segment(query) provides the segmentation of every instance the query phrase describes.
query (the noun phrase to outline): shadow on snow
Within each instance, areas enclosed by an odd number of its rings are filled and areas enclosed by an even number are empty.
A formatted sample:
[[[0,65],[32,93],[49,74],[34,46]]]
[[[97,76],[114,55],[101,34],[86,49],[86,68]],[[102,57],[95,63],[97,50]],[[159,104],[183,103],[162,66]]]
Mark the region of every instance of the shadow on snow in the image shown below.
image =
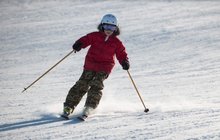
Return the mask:
[[[48,115],[44,115],[42,118],[34,120],[26,121],[19,122],[15,123],[0,125],[0,132],[5,131],[7,131],[23,128],[37,126],[41,125],[50,124],[63,121],[65,122],[61,124],[76,124],[82,122],[76,118],[70,118],[70,120],[65,120],[64,118],[55,116]]]

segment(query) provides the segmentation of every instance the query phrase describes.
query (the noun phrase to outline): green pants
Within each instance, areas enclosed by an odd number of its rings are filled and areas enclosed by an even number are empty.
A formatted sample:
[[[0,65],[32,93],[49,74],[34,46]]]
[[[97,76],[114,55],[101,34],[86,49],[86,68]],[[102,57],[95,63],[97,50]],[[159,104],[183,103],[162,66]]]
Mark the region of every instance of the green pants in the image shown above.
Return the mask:
[[[96,108],[98,105],[102,96],[102,90],[104,87],[103,81],[108,77],[108,74],[104,72],[96,72],[92,71],[84,70],[80,78],[71,89],[70,89],[65,101],[64,105],[68,106],[74,109],[79,103],[83,96],[87,93],[87,98],[85,104],[86,107],[89,107]]]

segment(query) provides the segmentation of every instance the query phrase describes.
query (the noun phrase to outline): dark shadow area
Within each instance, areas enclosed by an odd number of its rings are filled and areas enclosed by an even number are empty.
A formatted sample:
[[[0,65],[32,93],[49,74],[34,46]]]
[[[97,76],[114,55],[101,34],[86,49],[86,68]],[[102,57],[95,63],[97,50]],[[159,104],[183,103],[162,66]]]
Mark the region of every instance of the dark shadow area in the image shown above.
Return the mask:
[[[75,124],[80,122],[82,121],[79,121],[76,117],[72,116],[69,120],[65,120],[64,118],[57,116],[47,115],[43,115],[42,118],[34,120],[24,121],[15,123],[7,124],[0,125],[0,132],[4,131],[8,131],[22,128],[31,127],[42,125],[54,123],[62,121],[65,122],[62,124]]]

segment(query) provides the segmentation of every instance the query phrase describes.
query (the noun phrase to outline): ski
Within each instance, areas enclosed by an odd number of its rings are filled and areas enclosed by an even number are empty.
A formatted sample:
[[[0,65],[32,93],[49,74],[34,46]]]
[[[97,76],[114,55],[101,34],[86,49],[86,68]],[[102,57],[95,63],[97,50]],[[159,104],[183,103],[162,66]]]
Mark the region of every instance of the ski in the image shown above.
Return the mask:
[[[85,107],[81,115],[80,113],[79,115],[75,116],[78,120],[83,121],[85,121],[91,113],[92,115],[94,110],[94,109],[90,107]],[[70,118],[69,116],[70,114],[71,113],[66,113],[64,110],[63,114],[60,115],[61,117],[67,120],[71,119]]]
[[[61,114],[60,116],[65,119],[68,120],[69,120],[69,117],[66,115],[65,114]]]
[[[85,120],[89,117],[85,115],[79,115],[81,116],[76,116],[77,119],[81,121],[87,121]],[[60,117],[66,120],[70,120],[70,117],[65,115],[66,114],[61,114]],[[74,116],[73,119],[75,118]]]
[[[89,117],[86,115],[80,115],[82,116],[78,116],[77,118],[82,121],[84,121]]]

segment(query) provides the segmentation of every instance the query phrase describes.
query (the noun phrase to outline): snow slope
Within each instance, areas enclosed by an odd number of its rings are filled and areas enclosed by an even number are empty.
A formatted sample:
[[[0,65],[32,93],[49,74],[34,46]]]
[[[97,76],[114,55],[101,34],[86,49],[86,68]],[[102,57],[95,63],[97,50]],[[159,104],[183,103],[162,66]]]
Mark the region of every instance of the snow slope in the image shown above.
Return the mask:
[[[78,0],[35,0],[15,0],[11,1],[0,0],[0,84],[1,88],[0,95],[0,140],[41,139],[119,139],[178,140],[184,139],[191,140],[220,140],[220,134],[220,15],[220,2],[216,0],[199,1],[193,0],[169,0],[165,1],[159,0],[140,0],[136,1],[114,0],[109,1],[87,0],[82,2]],[[105,86],[103,98],[95,114],[85,122],[80,123],[73,117],[81,112],[85,99],[78,106],[71,120],[63,121],[58,117],[62,110],[62,105],[69,89],[78,79],[82,71],[84,59],[87,49],[70,56],[42,79],[24,93],[20,92],[63,57],[71,51],[71,46],[76,39],[96,29],[102,16],[107,13],[114,13],[118,18],[122,33],[120,37],[127,49],[131,64],[130,71],[147,106],[151,110],[147,114],[143,112],[144,109],[130,81],[126,72],[122,70],[118,62],[113,72],[105,82]]]

